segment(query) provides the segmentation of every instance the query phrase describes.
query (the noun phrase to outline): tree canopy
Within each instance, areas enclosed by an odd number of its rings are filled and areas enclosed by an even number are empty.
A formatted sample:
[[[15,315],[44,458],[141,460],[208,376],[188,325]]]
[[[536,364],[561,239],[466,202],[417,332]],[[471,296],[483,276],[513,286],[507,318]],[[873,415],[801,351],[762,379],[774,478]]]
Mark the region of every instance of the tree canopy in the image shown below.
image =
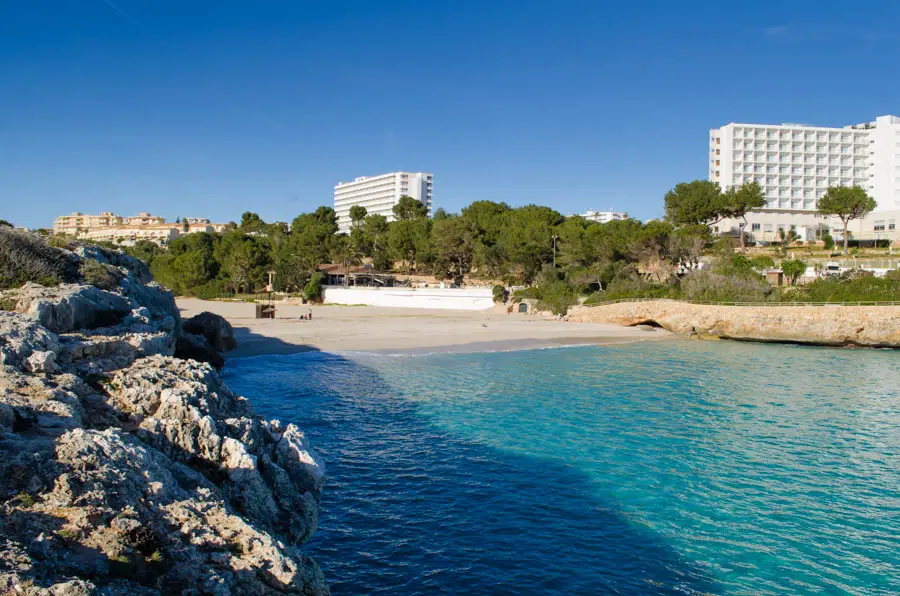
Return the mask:
[[[877,205],[875,200],[866,193],[864,189],[858,186],[847,187],[843,186],[829,187],[826,192],[817,202],[817,210],[824,215],[832,215],[838,217],[843,222],[843,233],[844,253],[848,253],[848,221],[861,218],[875,209]]]

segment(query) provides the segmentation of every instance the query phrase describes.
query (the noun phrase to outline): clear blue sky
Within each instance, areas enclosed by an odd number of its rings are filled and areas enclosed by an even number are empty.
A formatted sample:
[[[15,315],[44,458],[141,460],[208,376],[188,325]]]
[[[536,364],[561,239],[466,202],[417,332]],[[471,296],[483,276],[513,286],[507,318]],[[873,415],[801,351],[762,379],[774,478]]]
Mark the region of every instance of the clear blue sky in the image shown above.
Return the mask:
[[[661,215],[663,193],[677,182],[707,176],[707,129],[732,121],[842,125],[900,111],[900,2],[808,0],[742,2],[457,0],[267,0],[0,0],[0,217],[30,227],[47,226],[62,212],[113,210],[127,215],[144,209],[170,218],[201,215],[228,222],[253,209],[267,220],[286,220],[330,201],[336,181],[393,170],[434,171],[436,205],[454,211],[477,199],[550,205],[565,213],[612,207],[642,218]]]

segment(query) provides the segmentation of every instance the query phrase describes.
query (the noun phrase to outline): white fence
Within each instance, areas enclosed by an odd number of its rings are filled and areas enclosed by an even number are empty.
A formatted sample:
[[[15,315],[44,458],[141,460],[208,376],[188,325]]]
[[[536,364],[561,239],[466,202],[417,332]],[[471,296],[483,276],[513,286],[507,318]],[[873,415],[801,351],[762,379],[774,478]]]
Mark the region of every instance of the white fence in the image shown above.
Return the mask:
[[[494,305],[491,288],[445,288],[360,288],[329,286],[324,288],[324,304],[362,305],[392,307],[458,310],[488,310]]]

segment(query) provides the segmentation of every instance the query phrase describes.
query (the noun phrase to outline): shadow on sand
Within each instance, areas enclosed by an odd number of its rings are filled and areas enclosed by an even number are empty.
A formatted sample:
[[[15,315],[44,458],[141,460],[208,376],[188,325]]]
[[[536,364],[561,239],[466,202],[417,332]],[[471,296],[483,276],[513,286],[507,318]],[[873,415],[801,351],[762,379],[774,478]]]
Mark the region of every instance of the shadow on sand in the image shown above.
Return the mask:
[[[518,594],[525,593],[556,594],[709,594],[723,591],[705,570],[679,556],[657,532],[626,517],[617,503],[605,500],[582,471],[551,461],[514,454],[468,440],[430,424],[419,408],[368,366],[338,355],[321,352],[287,356],[231,359],[224,373],[232,389],[250,398],[259,414],[299,423],[327,464],[328,475],[319,530],[306,549],[322,566],[334,594],[384,593],[399,594]]]

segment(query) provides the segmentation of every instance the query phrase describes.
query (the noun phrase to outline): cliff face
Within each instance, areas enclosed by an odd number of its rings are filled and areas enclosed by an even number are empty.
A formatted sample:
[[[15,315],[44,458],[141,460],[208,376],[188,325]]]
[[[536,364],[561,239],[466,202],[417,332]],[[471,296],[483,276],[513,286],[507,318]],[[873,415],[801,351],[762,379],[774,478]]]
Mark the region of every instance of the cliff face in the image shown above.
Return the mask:
[[[0,321],[0,592],[35,594],[284,593],[328,594],[319,566],[297,549],[316,529],[324,471],[299,427],[255,416],[247,400],[230,392],[210,365],[172,357],[182,329],[173,296],[154,283],[143,265],[118,254],[83,247],[76,258],[100,261],[116,283],[102,288],[80,282],[48,287],[30,284],[0,294]]]
[[[900,306],[769,306],[765,307],[697,305],[668,300],[629,302],[591,307],[577,307],[569,310],[569,321],[611,323],[628,326],[646,323],[656,324],[674,333],[742,340],[801,343],[837,346],[853,345],[871,347],[889,347],[900,348]]]

